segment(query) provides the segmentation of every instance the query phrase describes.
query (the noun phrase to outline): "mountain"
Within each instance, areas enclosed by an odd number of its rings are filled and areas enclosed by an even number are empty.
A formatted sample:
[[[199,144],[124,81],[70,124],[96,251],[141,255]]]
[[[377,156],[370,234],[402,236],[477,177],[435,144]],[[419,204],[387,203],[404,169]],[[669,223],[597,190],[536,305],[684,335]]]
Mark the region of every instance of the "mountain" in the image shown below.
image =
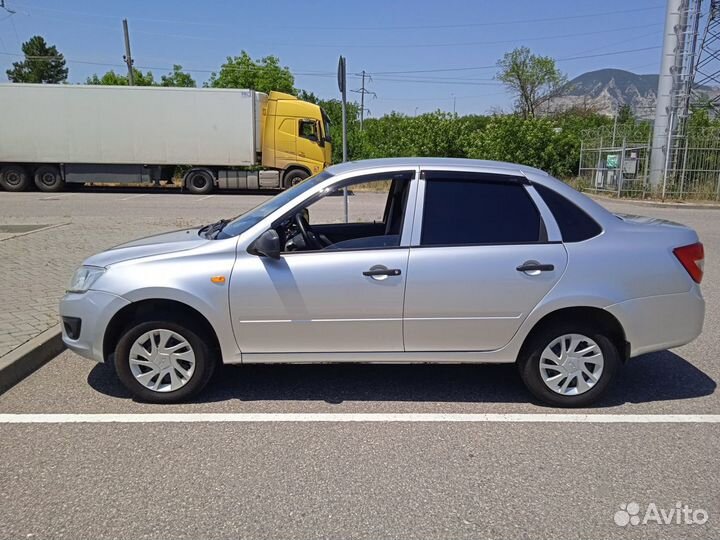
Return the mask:
[[[552,99],[549,105],[549,110],[560,110],[576,106],[592,108],[603,114],[612,115],[623,105],[629,105],[637,118],[653,118],[659,76],[655,74],[649,74],[641,75],[619,69],[602,69],[585,73],[573,79],[565,85],[562,96]]]
[[[560,97],[554,98],[545,106],[545,111],[558,111],[573,107],[591,108],[602,114],[613,116],[622,105],[629,105],[637,119],[650,119],[654,117],[657,87],[659,76],[655,74],[647,74],[641,75],[618,69],[602,69],[585,73],[575,78],[566,84]],[[720,88],[707,86],[698,87],[699,94],[704,94],[711,99],[720,94]]]

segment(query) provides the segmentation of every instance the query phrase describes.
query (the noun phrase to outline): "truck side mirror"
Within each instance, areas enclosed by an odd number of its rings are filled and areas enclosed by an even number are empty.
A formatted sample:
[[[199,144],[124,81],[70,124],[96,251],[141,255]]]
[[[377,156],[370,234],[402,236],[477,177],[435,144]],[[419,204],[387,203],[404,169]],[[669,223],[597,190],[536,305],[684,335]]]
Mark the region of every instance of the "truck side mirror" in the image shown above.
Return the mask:
[[[249,246],[248,251],[251,254],[263,257],[269,257],[273,259],[280,259],[281,249],[279,235],[274,229],[269,229],[263,233]]]

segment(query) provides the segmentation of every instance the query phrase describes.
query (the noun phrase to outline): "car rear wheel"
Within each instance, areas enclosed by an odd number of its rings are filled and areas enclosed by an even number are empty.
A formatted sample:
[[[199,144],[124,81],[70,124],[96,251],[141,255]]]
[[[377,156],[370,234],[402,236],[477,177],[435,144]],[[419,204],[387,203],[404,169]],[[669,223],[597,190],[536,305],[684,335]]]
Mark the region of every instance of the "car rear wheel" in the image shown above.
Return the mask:
[[[115,361],[116,372],[121,381],[134,397],[142,401],[154,403],[173,403],[186,400],[202,390],[211,378],[216,362],[204,339],[182,324],[168,321],[152,321],[139,323],[128,329],[120,339],[116,348]]]
[[[578,324],[566,323],[552,325],[539,332],[524,347],[519,360],[520,374],[526,386],[535,397],[548,404],[561,407],[581,407],[589,405],[602,395],[610,383],[620,364],[620,358],[617,348],[609,338],[595,329]]]

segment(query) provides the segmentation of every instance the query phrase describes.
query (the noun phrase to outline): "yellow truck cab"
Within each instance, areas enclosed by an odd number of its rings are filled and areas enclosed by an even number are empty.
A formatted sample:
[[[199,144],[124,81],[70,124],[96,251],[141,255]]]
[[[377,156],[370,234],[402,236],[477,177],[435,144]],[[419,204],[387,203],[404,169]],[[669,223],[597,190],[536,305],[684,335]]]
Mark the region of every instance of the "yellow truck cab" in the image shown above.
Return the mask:
[[[289,187],[311,175],[317,174],[331,163],[332,147],[329,131],[329,118],[318,105],[300,100],[296,97],[289,94],[271,91],[263,109],[262,166],[269,169],[278,169],[283,171],[283,187]]]

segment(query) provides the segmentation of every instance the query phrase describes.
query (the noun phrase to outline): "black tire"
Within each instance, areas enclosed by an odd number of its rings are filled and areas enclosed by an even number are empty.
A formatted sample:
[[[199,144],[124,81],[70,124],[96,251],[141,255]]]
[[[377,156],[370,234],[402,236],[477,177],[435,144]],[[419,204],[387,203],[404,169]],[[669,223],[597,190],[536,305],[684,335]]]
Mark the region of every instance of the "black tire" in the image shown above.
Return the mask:
[[[5,191],[16,192],[25,191],[31,186],[31,180],[25,168],[19,165],[12,164],[4,166],[0,170],[0,185]]]
[[[621,358],[616,346],[610,338],[587,324],[568,322],[563,322],[549,325],[534,334],[523,347],[518,360],[518,366],[522,380],[528,389],[536,398],[549,405],[560,407],[585,407],[597,400],[606,390],[621,365]],[[549,388],[543,380],[540,368],[540,358],[545,348],[558,338],[567,334],[579,334],[593,340],[599,347],[603,357],[603,367],[599,379],[588,391],[575,395],[564,395]],[[571,385],[577,386],[577,380],[573,381],[571,376]],[[589,379],[582,375],[586,381]]]
[[[286,189],[291,187],[299,183],[309,177],[309,173],[303,170],[299,169],[293,169],[286,173],[283,180],[283,184]]]
[[[214,179],[212,174],[206,170],[196,169],[198,170],[192,170],[188,172],[185,178],[185,186],[190,193],[195,194],[207,194],[213,191],[214,187]]]
[[[61,175],[59,168],[53,165],[42,165],[36,169],[34,176],[34,181],[35,185],[40,191],[47,192],[58,192],[64,190],[65,183]]]
[[[115,352],[115,370],[120,380],[123,384],[137,400],[152,403],[176,403],[185,401],[198,393],[205,387],[212,377],[217,361],[216,356],[209,346],[209,341],[197,334],[186,325],[178,322],[158,320],[138,323],[126,330],[118,342]],[[132,373],[130,365],[130,352],[135,341],[148,331],[165,329],[176,333],[183,337],[190,345],[195,356],[195,370],[185,384],[176,390],[161,392],[149,389],[139,382]]]

